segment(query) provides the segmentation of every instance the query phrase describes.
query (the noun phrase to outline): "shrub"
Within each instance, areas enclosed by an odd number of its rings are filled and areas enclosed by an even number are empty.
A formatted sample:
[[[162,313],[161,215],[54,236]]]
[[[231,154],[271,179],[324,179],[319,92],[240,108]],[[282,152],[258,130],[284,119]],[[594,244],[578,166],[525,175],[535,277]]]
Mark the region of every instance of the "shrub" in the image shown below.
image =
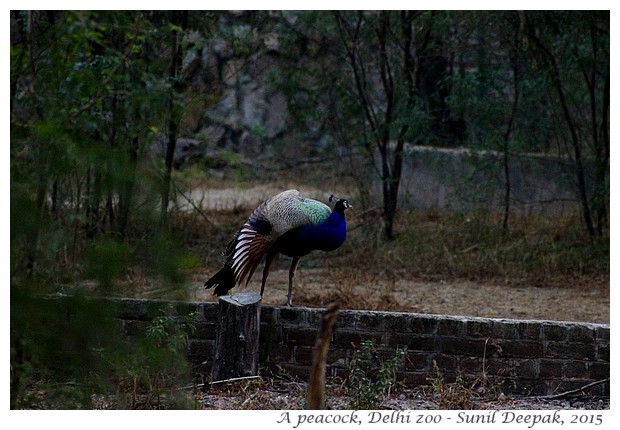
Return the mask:
[[[377,348],[372,340],[367,340],[362,342],[358,350],[356,350],[353,356],[349,378],[349,399],[351,409],[378,409],[384,400],[388,397],[397,384],[396,379],[396,372],[399,366],[403,363],[406,353],[406,349],[402,348],[397,349],[394,356],[386,360],[379,359]]]

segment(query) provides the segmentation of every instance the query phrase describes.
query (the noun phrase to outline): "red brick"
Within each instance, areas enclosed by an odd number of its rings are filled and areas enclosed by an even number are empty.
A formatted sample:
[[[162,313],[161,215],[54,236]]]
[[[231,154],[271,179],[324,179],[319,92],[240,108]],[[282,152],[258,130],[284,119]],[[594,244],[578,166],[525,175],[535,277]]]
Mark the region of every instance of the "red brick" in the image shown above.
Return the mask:
[[[420,371],[424,370],[428,371],[432,369],[432,364],[430,360],[430,355],[425,353],[408,353],[405,359],[405,370]]]
[[[585,343],[593,343],[595,339],[596,335],[594,328],[586,326],[576,325],[569,328],[568,337],[568,342]]]
[[[290,327],[283,327],[283,340],[290,345],[297,345],[312,346],[315,344],[317,337],[320,333],[319,329],[304,328]]]
[[[581,360],[586,359],[591,360],[595,360],[596,356],[596,349],[595,345],[591,344],[572,343],[568,344],[565,342],[547,342],[545,357],[561,357],[565,359],[577,359]]]
[[[342,348],[350,348],[357,349],[363,341],[372,340],[377,346],[382,343],[383,334],[375,332],[362,332],[358,331],[336,330],[334,336],[333,342],[334,346]]]
[[[282,325],[294,325],[298,327],[306,325],[307,318],[306,317],[306,313],[304,308],[283,307],[279,309],[278,323]]]
[[[543,379],[553,379],[562,377],[562,360],[546,359],[539,359],[539,377]]]
[[[436,349],[436,337],[428,335],[426,336],[419,336],[406,333],[395,333],[388,336],[388,345],[391,347],[405,347],[409,350],[434,352]]]
[[[486,321],[470,320],[465,323],[465,332],[468,337],[491,337],[493,333],[493,323]]]
[[[452,354],[472,356],[482,356],[485,349],[485,339],[479,338],[446,337],[448,336],[440,338],[438,350],[445,354],[447,353]]]
[[[579,361],[574,361],[570,362],[564,362],[562,368],[563,366],[563,376],[568,379],[575,378],[586,379],[590,377],[590,372],[585,362]]]
[[[538,378],[540,373],[539,364],[537,360],[520,360],[515,362],[514,371],[514,375],[519,378],[526,379],[534,379]]]
[[[553,341],[566,341],[568,338],[568,327],[565,325],[554,324],[548,323],[544,323],[542,327],[542,335],[544,340]]]
[[[596,358],[599,360],[609,363],[610,361],[610,348],[609,344],[605,344],[603,345],[598,345],[597,348]]]
[[[441,372],[445,370],[454,372],[458,367],[458,361],[456,357],[451,355],[441,354],[437,354],[432,357],[431,362],[431,369],[433,373],[434,362],[437,366]]]
[[[444,318],[440,319],[438,323],[437,334],[443,336],[463,336],[465,331],[465,324],[464,320],[448,318]]]
[[[416,315],[411,318],[410,322],[409,329],[413,334],[421,335],[425,335],[436,334],[438,325],[438,320],[436,317]]]
[[[590,364],[590,377],[595,380],[600,380],[605,379],[610,377],[610,363],[601,363],[597,362]]]
[[[405,372],[397,372],[397,380],[403,383],[407,386],[410,387],[425,386],[430,384],[431,376],[428,372],[413,372],[407,371]]]
[[[503,357],[522,358],[541,358],[543,355],[543,345],[541,342],[531,341],[507,340],[502,340],[498,342],[501,349],[500,355]]]

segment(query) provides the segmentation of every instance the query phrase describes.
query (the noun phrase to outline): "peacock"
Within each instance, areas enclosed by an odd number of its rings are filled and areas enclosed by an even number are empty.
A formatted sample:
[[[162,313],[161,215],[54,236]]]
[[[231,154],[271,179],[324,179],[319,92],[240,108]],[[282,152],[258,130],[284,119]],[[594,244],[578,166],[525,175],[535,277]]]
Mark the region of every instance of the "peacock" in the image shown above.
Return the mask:
[[[296,268],[301,258],[314,250],[333,251],[340,247],[346,239],[346,231],[345,210],[353,206],[346,200],[330,196],[329,202],[335,202],[333,211],[325,204],[316,200],[302,197],[298,190],[291,189],[280,193],[270,198],[259,205],[229,243],[224,253],[226,258],[223,268],[205,282],[205,289],[214,288],[214,295],[218,296],[225,295],[231,289],[244,281],[246,286],[264,256],[265,258],[260,294],[263,295],[271,264],[276,256],[280,253],[292,258],[289,274],[289,285],[286,305],[291,307],[293,283]]]

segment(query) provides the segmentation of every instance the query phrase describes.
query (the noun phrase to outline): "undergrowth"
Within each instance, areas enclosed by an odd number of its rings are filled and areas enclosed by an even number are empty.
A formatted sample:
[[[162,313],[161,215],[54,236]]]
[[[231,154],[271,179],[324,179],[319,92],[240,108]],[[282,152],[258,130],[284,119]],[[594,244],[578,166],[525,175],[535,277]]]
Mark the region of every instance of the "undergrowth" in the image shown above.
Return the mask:
[[[380,233],[380,222],[376,219],[356,223],[355,215],[350,216],[352,228],[339,259],[326,259],[332,267],[341,266],[356,272],[363,268],[366,273],[396,274],[400,276],[419,277],[431,280],[463,279],[480,281],[501,279],[506,284],[550,285],[557,279],[570,279],[595,280],[608,277],[610,268],[609,249],[609,236],[591,239],[583,229],[574,215],[547,217],[541,215],[513,216],[508,233],[502,233],[500,215],[490,213],[478,213],[464,214],[428,210],[407,212],[401,210],[396,227],[397,234],[395,239],[390,241],[383,240]]]
[[[382,403],[398,386],[396,371],[404,361],[407,349],[399,348],[395,351],[394,356],[386,359],[381,358],[373,341],[365,339],[354,353],[351,363],[348,381],[349,407],[354,410],[363,409],[377,409],[381,408]]]
[[[131,336],[123,336],[113,316],[118,312],[114,306],[102,306],[101,301],[96,304],[85,297],[74,296],[57,303],[26,296],[13,294],[11,303],[16,313],[11,322],[11,409],[192,409],[198,406],[193,396],[191,366],[186,359],[188,335],[194,331],[193,314],[180,314],[171,306],[163,306],[142,332]]]
[[[439,409],[472,409],[474,400],[478,399],[493,400],[498,400],[505,397],[502,387],[506,380],[497,375],[489,376],[487,366],[487,355],[491,353],[490,349],[497,351],[501,351],[501,347],[488,338],[485,343],[482,367],[479,374],[466,378],[461,374],[457,374],[452,382],[448,382],[447,378],[443,375],[436,361],[433,359],[433,377],[428,379],[429,385],[429,394],[434,397]],[[495,373],[500,374],[507,369],[503,369]]]

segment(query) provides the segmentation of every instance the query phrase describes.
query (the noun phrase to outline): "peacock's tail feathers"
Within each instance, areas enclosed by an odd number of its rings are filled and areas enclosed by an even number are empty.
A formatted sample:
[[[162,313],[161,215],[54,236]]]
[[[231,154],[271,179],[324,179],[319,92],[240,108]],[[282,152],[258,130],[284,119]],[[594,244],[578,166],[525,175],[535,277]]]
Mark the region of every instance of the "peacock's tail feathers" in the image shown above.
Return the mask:
[[[247,284],[255,271],[261,260],[273,243],[273,238],[269,235],[261,235],[250,223],[246,223],[243,228],[239,231],[235,245],[229,257],[231,268],[233,271],[236,283],[240,284],[245,280]]]
[[[205,282],[205,289],[215,288],[213,294],[217,296],[221,296],[224,295],[231,289],[235,286],[235,280],[233,271],[229,265],[224,265],[224,267],[218,271],[218,272]]]

